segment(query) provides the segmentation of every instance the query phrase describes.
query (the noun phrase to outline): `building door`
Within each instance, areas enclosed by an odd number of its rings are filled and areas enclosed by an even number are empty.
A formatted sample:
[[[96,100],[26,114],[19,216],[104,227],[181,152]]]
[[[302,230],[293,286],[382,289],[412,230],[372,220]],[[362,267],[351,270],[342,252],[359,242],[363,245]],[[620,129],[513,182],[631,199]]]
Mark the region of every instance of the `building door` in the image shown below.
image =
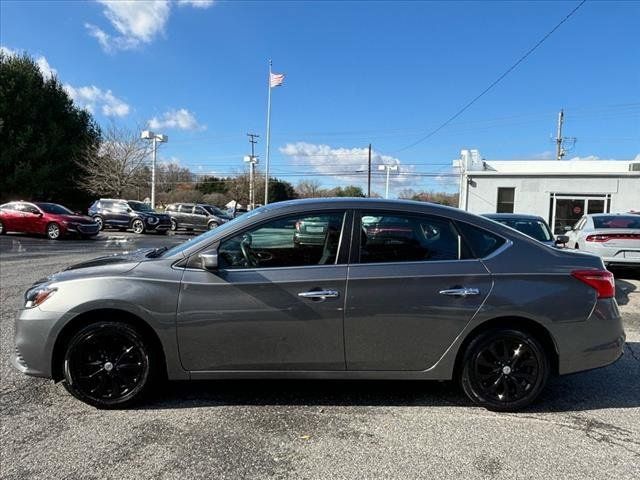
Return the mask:
[[[584,214],[604,213],[609,211],[610,195],[581,195],[577,196],[558,194],[551,194],[550,217],[549,222],[555,235],[563,234],[579,220]]]

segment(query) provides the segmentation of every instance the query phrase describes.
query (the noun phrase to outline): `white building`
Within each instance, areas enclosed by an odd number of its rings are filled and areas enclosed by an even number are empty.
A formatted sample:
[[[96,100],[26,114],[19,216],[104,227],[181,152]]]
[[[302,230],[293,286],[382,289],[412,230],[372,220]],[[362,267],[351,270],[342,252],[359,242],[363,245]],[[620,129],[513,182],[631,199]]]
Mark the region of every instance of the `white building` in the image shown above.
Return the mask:
[[[534,214],[545,218],[555,233],[561,233],[566,225],[573,225],[584,213],[623,212],[640,209],[640,161],[594,160],[545,160],[501,161],[483,160],[477,150],[462,150],[460,159],[452,163],[460,172],[460,188],[459,207],[476,214],[501,212]]]

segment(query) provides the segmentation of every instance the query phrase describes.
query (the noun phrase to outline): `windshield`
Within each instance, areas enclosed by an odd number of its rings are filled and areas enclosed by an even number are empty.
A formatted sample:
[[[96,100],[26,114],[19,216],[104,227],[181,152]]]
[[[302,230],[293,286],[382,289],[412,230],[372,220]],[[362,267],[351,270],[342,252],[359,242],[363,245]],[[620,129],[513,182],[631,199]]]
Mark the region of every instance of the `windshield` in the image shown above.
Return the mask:
[[[62,214],[71,215],[75,214],[72,211],[61,205],[50,203],[39,203],[35,205],[37,205],[40,209],[46,213],[53,214]]]
[[[549,228],[545,222],[535,219],[496,219],[498,222],[515,229],[541,242],[548,242],[553,240],[553,236]]]
[[[212,214],[215,215],[223,217],[227,217],[227,214],[218,208],[214,206],[204,206],[204,208]]]
[[[616,215],[609,216],[593,216],[594,227],[597,229],[617,228],[640,229],[640,217],[629,215],[630,216]]]
[[[133,201],[129,201],[128,203],[131,208],[135,211],[144,212],[152,212],[154,211],[149,204],[142,202]]]

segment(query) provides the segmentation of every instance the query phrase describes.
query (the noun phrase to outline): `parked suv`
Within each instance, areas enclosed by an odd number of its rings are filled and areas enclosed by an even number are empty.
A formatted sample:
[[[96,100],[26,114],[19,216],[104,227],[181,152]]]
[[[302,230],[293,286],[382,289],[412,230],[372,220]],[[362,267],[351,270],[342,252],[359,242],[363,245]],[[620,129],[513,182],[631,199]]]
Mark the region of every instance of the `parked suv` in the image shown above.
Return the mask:
[[[180,228],[185,228],[189,230],[211,230],[232,219],[228,215],[218,208],[214,206],[205,204],[181,203],[174,203],[167,206],[165,210],[170,217],[171,225],[171,230],[176,230]]]
[[[137,201],[117,199],[101,199],[94,202],[89,208],[88,213],[101,228],[112,227],[123,229],[131,229],[136,233],[143,233],[151,231],[155,231],[166,233],[171,226],[169,215],[155,212],[147,203]]]

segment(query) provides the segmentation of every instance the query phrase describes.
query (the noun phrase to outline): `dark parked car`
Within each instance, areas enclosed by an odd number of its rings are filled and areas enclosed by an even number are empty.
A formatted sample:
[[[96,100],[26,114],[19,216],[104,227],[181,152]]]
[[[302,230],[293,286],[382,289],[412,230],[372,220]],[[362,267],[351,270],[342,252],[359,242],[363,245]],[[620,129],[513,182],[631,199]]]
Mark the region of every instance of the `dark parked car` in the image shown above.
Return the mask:
[[[547,222],[541,217],[533,215],[506,213],[496,213],[494,214],[484,214],[484,216],[515,229],[547,245],[557,247],[566,244],[570,238],[565,235],[559,235],[555,238]]]
[[[170,216],[171,222],[171,230],[175,230],[185,228],[188,230],[211,230],[225,223],[231,219],[228,215],[218,208],[214,206],[205,204],[179,203],[175,203],[167,206],[165,212]]]
[[[284,378],[458,380],[471,401],[495,410],[517,410],[536,399],[552,374],[568,374],[611,364],[622,354],[625,336],[615,296],[613,276],[598,257],[550,247],[499,223],[457,209],[425,203],[361,199],[317,199],[269,204],[171,249],[152,249],[96,259],[70,267],[34,284],[25,294],[25,303],[17,318],[12,365],[26,374],[62,380],[71,394],[90,404],[106,408],[124,407],[143,397],[158,379]],[[321,217],[339,233],[325,236],[325,243],[299,249],[293,242],[294,224]],[[362,220],[374,217],[378,225],[405,225],[394,243],[392,229],[386,229],[384,243],[371,238]],[[406,243],[408,229],[415,235],[408,253],[397,246]]]
[[[50,239],[59,239],[68,235],[76,235],[85,238],[93,237],[99,233],[99,226],[89,217],[74,212],[59,204],[40,202],[26,202],[19,201],[8,203],[0,206],[0,234],[15,232],[45,235]]]
[[[101,199],[94,202],[89,209],[88,213],[102,229],[108,227],[120,228],[121,230],[131,229],[137,234],[153,231],[165,233],[171,228],[170,218],[167,214],[158,213],[151,208],[149,204],[143,202],[137,201],[117,199]]]
[[[312,217],[296,222],[293,240],[295,244],[300,246],[305,245],[323,245],[330,230],[329,217]]]

